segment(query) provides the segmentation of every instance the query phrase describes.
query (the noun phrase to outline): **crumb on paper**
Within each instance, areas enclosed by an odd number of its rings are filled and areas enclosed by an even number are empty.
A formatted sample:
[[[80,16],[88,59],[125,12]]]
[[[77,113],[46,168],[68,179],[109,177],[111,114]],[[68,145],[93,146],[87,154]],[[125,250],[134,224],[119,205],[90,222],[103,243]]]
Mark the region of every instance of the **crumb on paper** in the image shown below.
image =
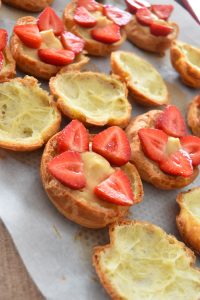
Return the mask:
[[[53,230],[56,235],[59,239],[62,239],[62,236],[58,229],[54,224],[53,226]]]
[[[97,277],[97,276],[94,275],[90,277],[92,281],[96,282],[100,282],[99,281]]]
[[[61,278],[62,281],[66,281],[66,276],[64,275],[62,275]]]

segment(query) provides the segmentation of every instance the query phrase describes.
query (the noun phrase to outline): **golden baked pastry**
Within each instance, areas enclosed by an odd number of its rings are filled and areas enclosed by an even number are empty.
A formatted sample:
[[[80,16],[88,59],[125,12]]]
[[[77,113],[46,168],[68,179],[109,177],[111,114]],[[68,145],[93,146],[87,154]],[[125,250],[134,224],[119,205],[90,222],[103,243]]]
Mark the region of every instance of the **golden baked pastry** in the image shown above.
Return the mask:
[[[110,240],[110,244],[103,246],[95,247],[93,257],[93,264],[102,284],[110,296],[114,300],[127,300],[140,299],[147,300],[151,299],[164,300],[175,299],[179,300],[188,299],[198,300],[200,296],[200,270],[195,267],[195,256],[193,252],[173,236],[168,234],[159,227],[146,222],[134,221],[131,220],[118,222],[110,226],[109,230]]]
[[[188,124],[191,129],[193,134],[199,137],[200,137],[200,94],[193,99],[189,105],[187,114],[187,118]]]
[[[26,76],[23,78],[16,78],[0,84],[0,147],[16,151],[31,151],[41,147],[50,137],[58,131],[61,121],[61,115],[51,97],[47,92],[40,87],[37,80],[32,77]]]
[[[65,66],[66,67],[48,64],[40,60],[37,53],[38,49],[28,48],[14,32],[10,41],[10,48],[13,56],[16,62],[18,67],[24,72],[31,75],[44,79],[49,79],[62,69],[69,70],[79,70],[87,63],[89,59],[82,53],[77,55],[73,63]],[[40,48],[44,49],[46,48],[63,49],[62,45],[59,39],[55,37],[52,30],[51,30],[41,32],[42,38],[42,43]],[[32,16],[23,17],[18,19],[16,25],[37,24],[37,19]]]
[[[96,153],[87,151],[80,154],[84,164],[84,173],[88,184],[80,190],[75,190],[66,186],[50,174],[48,170],[48,164],[57,154],[57,140],[58,134],[49,140],[42,155],[41,168],[41,177],[44,188],[49,198],[55,206],[64,216],[77,223],[83,226],[91,228],[101,228],[127,215],[128,211],[128,206],[123,206],[110,203],[101,199],[94,194],[94,188],[103,180],[114,172],[115,170],[106,159]],[[142,184],[137,170],[133,164],[128,163],[121,167],[128,177],[131,183],[134,194],[134,204],[141,201],[143,194]]]
[[[112,43],[104,43],[96,40],[91,37],[91,30],[95,29],[99,27],[104,27],[104,26],[113,24],[113,22],[107,18],[103,15],[102,16],[101,10],[94,11],[90,11],[90,14],[97,18],[97,24],[92,28],[86,28],[82,27],[79,25],[74,21],[74,17],[75,11],[77,7],[78,0],[73,0],[69,3],[68,3],[64,10],[63,16],[63,20],[66,27],[66,28],[72,32],[85,40],[85,49],[90,55],[99,56],[106,56],[108,55],[119,48],[122,43],[126,40],[126,34],[124,28],[120,28],[121,38],[119,41]]]
[[[199,172],[198,167],[194,167],[192,175],[188,177],[177,176],[168,174],[162,171],[159,167],[158,163],[157,163],[146,156],[143,152],[138,132],[141,128],[154,128],[156,121],[162,112],[163,111],[157,110],[152,110],[148,112],[138,116],[131,121],[126,129],[126,133],[128,137],[131,147],[132,155],[131,160],[135,165],[142,179],[154,185],[155,187],[168,190],[181,188],[190,184],[197,177]]]
[[[14,77],[15,77],[16,73],[15,68],[15,61],[12,56],[10,51],[9,47],[7,47],[3,50],[2,54],[3,53],[4,60],[3,61],[3,66],[0,72],[0,82],[3,82]]]
[[[51,4],[54,1],[52,0],[3,0],[3,3],[13,6],[17,8],[19,8],[28,11],[32,12],[36,12],[40,11]]]
[[[200,88],[200,49],[189,44],[181,42],[182,41],[174,41],[170,49],[171,62],[173,66],[180,75],[183,82],[187,85],[193,88]]]
[[[58,106],[65,116],[79,120],[86,124],[99,126],[110,125],[118,125],[124,128],[128,123],[131,116],[131,106],[127,99],[127,90],[125,84],[121,83],[119,79],[115,76],[111,76],[99,73],[87,72],[79,73],[81,72],[62,72],[50,79],[50,88],[51,92],[57,99]]]
[[[166,104],[169,102],[169,97],[167,88],[161,76],[157,71],[150,63],[136,55],[130,52],[120,51],[116,51],[111,54],[111,65],[113,73],[119,75],[121,79],[125,82],[134,100],[144,105],[152,105],[156,106]]]
[[[177,198],[176,200],[179,205],[180,209],[180,212],[176,219],[177,226],[182,237],[186,244],[187,244],[193,248],[197,253],[200,253],[200,187],[196,187],[196,188],[191,189],[188,191],[178,194]]]

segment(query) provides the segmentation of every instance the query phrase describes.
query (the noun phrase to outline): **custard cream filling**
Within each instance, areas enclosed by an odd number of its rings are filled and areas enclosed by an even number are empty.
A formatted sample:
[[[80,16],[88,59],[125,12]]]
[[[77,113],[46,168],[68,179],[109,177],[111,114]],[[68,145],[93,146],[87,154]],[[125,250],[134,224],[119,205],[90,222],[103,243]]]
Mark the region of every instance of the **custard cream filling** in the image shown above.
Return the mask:
[[[180,43],[179,47],[180,49],[183,53],[188,61],[197,68],[200,69],[200,49],[194,47],[187,44]]]
[[[189,193],[184,194],[183,198],[184,196],[183,202],[185,206],[190,212],[191,213],[200,221],[200,188],[197,189],[193,189],[195,190],[189,192]]]

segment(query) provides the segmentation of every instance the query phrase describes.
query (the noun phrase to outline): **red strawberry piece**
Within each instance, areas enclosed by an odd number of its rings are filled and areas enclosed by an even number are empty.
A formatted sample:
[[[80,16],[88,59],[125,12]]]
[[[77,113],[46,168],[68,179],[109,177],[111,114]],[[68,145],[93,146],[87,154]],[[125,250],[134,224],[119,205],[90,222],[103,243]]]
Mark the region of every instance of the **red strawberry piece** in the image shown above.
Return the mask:
[[[196,166],[200,164],[200,138],[195,136],[190,136],[192,135],[188,136],[187,136],[180,138],[180,142],[184,150],[188,152],[192,161],[193,166]]]
[[[183,150],[179,150],[167,157],[162,161],[161,161],[159,165],[160,169],[166,173],[171,175],[175,175],[184,177],[188,177],[192,175],[193,171],[192,162],[190,156],[187,152]]]
[[[77,120],[73,120],[62,130],[57,139],[57,149],[59,153],[69,150],[79,152],[89,151],[89,135],[86,129],[82,123]]]
[[[61,41],[63,45],[64,48],[68,50],[72,51],[76,54],[77,54],[81,53],[84,47],[85,43],[85,41],[77,36],[70,32],[65,31],[61,36]]]
[[[16,25],[14,28],[14,32],[20,39],[25,45],[31,48],[39,48],[41,44],[42,40],[42,39],[39,32],[38,26],[34,24],[29,24],[25,25]]]
[[[113,21],[116,24],[120,26],[123,26],[127,24],[130,20],[132,16],[131,15],[131,14],[111,5],[105,5],[103,8],[103,14]]]
[[[112,25],[107,25],[104,27],[100,27],[92,30],[91,32],[92,38],[98,41],[103,43],[110,44],[114,43],[120,40],[121,38],[120,30],[120,26],[119,26],[115,24],[110,24]]]
[[[53,29],[53,31],[55,35],[59,35],[64,31],[64,27],[63,23],[61,19],[55,12],[51,7],[48,7],[44,9],[40,15],[39,15],[37,24],[39,28],[40,31],[48,30],[49,29]]]
[[[4,29],[0,29],[0,51],[3,50],[4,50],[5,46],[6,48],[8,38],[8,34],[6,30]]]
[[[48,169],[49,173],[62,183],[67,186],[73,189],[79,189],[84,188],[86,184],[86,180],[83,171],[83,162],[80,153],[71,151],[66,151],[55,157],[48,163]]]
[[[0,51],[0,72],[2,70],[3,66],[4,57],[2,51]]]
[[[139,0],[138,1],[130,0],[125,0],[125,1],[127,5],[128,11],[134,14],[136,13],[138,9],[145,7],[149,8],[151,6],[148,2],[143,0],[139,1]]]
[[[72,63],[75,57],[75,56],[74,52],[67,50],[62,50],[64,49],[59,50],[53,49],[39,49],[38,51],[38,55],[40,59],[44,62],[48,64],[51,64],[57,66],[63,66]]]
[[[161,113],[156,122],[155,127],[162,130],[167,134],[174,137],[181,137],[186,135],[187,134],[185,121],[184,120],[179,109],[176,106],[172,105],[168,105],[163,112],[164,113]]]
[[[80,6],[84,7],[89,11],[93,12],[94,11],[101,10],[102,8],[102,6],[97,2],[93,0],[78,0],[77,5],[77,7],[81,7]]]
[[[92,150],[106,158],[109,162],[118,166],[124,165],[126,163],[130,160],[131,152],[130,146],[129,142],[125,133],[120,127],[116,126],[112,126],[94,136],[92,146]]]
[[[79,25],[86,28],[90,28],[95,26],[97,22],[96,18],[92,15],[89,12],[86,8],[82,7],[78,7],[75,12],[74,17],[74,19],[78,25]]]
[[[174,6],[172,5],[153,5],[152,4],[151,9],[160,19],[167,20],[171,14],[174,8]]]
[[[143,128],[139,130],[138,135],[139,136],[142,147],[142,149],[146,156],[152,160],[158,162],[162,161],[165,157],[165,148],[168,140],[168,136],[161,130],[150,128]]]
[[[147,26],[151,26],[149,25],[153,22],[154,18],[150,10],[149,9],[144,7],[144,8],[139,9],[136,13],[136,17],[138,22],[142,25]]]
[[[150,28],[151,34],[152,34],[156,36],[166,36],[172,32],[173,31],[173,27],[171,26],[167,26],[169,25],[162,24],[156,21],[154,21],[150,24]]]
[[[151,7],[151,4],[148,2],[144,0],[135,0],[135,2],[144,7],[148,7],[147,8]]]
[[[106,201],[116,204],[124,206],[128,206],[132,205],[134,201],[134,197],[130,181],[127,175],[121,170],[118,170],[114,172],[116,173],[111,174],[108,178],[95,187],[94,192],[96,195]]]

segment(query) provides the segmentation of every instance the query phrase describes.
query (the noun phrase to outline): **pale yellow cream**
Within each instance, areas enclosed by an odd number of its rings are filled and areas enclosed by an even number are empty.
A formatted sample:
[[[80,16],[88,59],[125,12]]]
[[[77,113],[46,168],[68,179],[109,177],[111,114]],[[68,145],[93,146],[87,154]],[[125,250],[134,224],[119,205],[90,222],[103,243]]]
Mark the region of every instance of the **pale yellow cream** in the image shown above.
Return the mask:
[[[184,198],[183,199],[185,207],[200,221],[200,188],[192,190],[188,193],[184,194]]]
[[[181,50],[184,54],[187,60],[196,67],[199,68],[200,68],[200,49],[192,46],[188,44],[180,43],[180,48]]]

